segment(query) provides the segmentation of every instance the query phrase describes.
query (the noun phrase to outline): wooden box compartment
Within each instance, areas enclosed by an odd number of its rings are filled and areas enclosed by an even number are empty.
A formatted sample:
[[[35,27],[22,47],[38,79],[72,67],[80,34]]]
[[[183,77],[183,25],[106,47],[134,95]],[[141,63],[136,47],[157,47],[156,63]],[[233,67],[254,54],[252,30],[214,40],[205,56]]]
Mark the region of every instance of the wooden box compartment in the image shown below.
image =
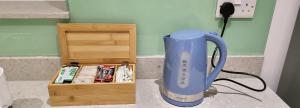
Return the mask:
[[[74,62],[79,63],[80,66],[90,65],[109,64],[113,64],[120,65],[123,61],[129,62],[133,69],[133,81],[126,83],[117,83],[114,81],[110,83],[101,83],[79,84],[72,83],[68,84],[55,84],[54,82],[59,73],[59,70],[56,74],[51,80],[48,85],[49,97],[50,103],[52,106],[75,105],[90,105],[113,104],[135,104],[136,82],[136,73],[135,69],[136,59],[136,26],[133,24],[90,24],[70,23],[68,24],[58,24],[58,36],[60,47],[61,61],[62,65],[68,65]]]

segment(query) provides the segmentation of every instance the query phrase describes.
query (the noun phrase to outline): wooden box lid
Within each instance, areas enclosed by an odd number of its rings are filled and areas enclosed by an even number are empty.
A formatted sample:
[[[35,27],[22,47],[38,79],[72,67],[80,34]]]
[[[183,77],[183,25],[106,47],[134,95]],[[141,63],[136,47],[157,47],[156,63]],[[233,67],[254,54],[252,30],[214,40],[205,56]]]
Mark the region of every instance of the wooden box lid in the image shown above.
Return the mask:
[[[60,47],[61,60],[62,64],[68,64],[72,62],[76,62],[82,64],[108,63],[122,63],[123,61],[127,61],[130,63],[136,63],[136,28],[135,24],[103,24],[73,23],[58,23],[58,36]]]

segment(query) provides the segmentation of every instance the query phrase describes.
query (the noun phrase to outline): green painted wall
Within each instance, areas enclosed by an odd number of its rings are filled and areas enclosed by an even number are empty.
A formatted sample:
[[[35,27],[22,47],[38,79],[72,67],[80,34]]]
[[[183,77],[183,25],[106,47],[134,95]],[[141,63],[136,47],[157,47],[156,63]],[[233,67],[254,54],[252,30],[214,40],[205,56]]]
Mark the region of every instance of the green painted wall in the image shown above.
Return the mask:
[[[215,18],[215,14],[216,0],[69,0],[70,15],[71,17],[70,22],[82,22],[113,23],[137,23],[137,38],[138,55],[159,55],[164,54],[162,36],[181,29],[190,28],[198,28],[207,31],[220,31],[222,24],[220,20]],[[47,20],[0,20],[0,56],[54,56],[58,55],[58,48],[56,39],[56,23],[65,21]],[[229,50],[229,54],[234,55],[261,55],[263,54],[269,28],[273,11],[275,0],[258,0],[254,19],[236,19],[229,22],[228,28],[225,34],[225,40]]]

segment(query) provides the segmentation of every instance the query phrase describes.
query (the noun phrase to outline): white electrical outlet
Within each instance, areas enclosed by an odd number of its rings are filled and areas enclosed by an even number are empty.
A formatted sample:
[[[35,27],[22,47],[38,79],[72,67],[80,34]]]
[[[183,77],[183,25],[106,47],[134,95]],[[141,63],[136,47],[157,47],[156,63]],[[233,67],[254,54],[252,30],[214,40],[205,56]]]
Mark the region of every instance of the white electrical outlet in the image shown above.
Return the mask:
[[[220,6],[225,2],[230,2],[234,4],[235,10],[234,14],[230,17],[233,18],[253,18],[256,6],[256,0],[218,0],[217,5],[216,12],[216,16],[217,18],[221,18],[223,16],[220,13]]]

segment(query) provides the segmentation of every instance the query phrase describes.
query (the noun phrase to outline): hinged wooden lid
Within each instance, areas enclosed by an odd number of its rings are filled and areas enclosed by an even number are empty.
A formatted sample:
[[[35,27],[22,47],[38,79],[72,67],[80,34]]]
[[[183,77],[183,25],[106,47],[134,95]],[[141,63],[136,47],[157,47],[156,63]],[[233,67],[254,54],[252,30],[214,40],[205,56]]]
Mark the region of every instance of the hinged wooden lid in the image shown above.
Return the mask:
[[[61,60],[62,64],[69,64],[72,62],[77,62],[81,64],[107,63],[122,63],[123,61],[127,61],[130,63],[136,63],[136,28],[135,24],[98,24],[76,23],[65,23],[67,24],[59,23],[58,26],[58,31],[59,35],[58,37],[60,45]]]

